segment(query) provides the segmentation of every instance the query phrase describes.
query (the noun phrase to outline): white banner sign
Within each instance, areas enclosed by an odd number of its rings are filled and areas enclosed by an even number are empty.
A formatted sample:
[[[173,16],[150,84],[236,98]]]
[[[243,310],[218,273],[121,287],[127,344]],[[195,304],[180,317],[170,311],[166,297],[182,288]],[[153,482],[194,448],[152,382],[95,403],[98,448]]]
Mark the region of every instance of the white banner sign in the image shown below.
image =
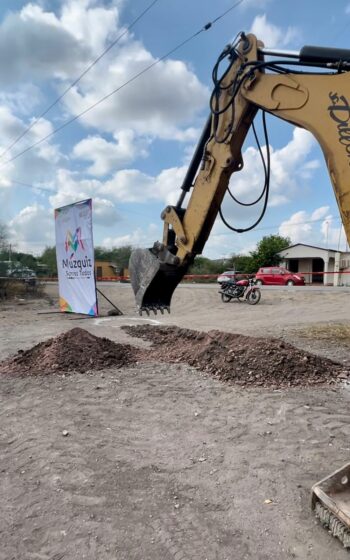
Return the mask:
[[[92,229],[92,199],[82,201],[62,207],[55,210],[56,251],[59,287],[60,307],[61,312],[71,312],[97,316],[97,301],[94,268],[94,251]]]

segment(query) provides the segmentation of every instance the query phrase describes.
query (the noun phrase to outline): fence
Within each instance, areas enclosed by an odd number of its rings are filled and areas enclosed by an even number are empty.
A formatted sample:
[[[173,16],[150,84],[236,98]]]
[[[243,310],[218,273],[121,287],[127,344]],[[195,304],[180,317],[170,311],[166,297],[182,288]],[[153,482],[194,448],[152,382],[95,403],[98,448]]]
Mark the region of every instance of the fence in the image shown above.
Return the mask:
[[[338,275],[338,277],[345,275],[350,275],[350,270],[346,271],[339,270],[341,271],[313,272],[302,272],[292,273],[306,278],[315,277],[331,276]],[[188,274],[183,277],[183,281],[214,281],[224,273],[218,274]],[[113,276],[105,276],[97,277],[97,281],[106,282],[104,281],[115,282],[121,282],[130,283],[130,276],[125,276],[115,275]],[[41,281],[51,281],[55,282],[58,281],[57,276],[42,276],[38,279]],[[245,277],[254,276],[254,274],[240,273],[239,276],[240,278]],[[350,276],[349,278],[349,284],[350,282]]]

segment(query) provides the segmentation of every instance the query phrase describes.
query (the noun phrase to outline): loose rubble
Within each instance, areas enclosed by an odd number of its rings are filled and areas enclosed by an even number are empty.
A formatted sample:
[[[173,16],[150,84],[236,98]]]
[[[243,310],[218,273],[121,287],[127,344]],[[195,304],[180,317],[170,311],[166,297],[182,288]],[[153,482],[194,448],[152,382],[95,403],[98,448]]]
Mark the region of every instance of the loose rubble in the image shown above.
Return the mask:
[[[108,339],[95,336],[82,328],[74,328],[67,332],[38,344],[26,351],[20,350],[15,356],[0,363],[0,373],[27,375],[46,374],[54,372],[60,373],[75,372],[85,373],[90,370],[98,370],[113,367],[120,368],[136,361],[136,348],[123,344],[118,344]]]
[[[242,386],[258,386],[278,388],[280,387],[331,384],[343,379],[349,379],[350,372],[341,365],[331,360],[317,356],[299,349],[281,340],[270,338],[257,338],[213,330],[206,333],[175,327],[146,326],[138,326],[122,327],[128,334],[153,342],[152,351],[144,352],[144,358],[151,356],[154,361],[179,362],[185,362],[222,380],[236,383]]]
[[[137,326],[121,327],[130,335],[152,342],[152,348],[139,348],[129,345],[116,343],[108,339],[95,336],[82,328],[75,328],[65,333],[41,343],[26,351],[19,351],[15,356],[0,363],[0,374],[31,375],[78,372],[83,373],[112,367],[117,368],[149,362],[186,363],[221,380],[244,386],[257,386],[277,388],[329,384],[350,381],[350,371],[340,364],[328,359],[317,356],[299,349],[281,340],[270,338],[258,338],[214,330],[206,333],[177,327]]]

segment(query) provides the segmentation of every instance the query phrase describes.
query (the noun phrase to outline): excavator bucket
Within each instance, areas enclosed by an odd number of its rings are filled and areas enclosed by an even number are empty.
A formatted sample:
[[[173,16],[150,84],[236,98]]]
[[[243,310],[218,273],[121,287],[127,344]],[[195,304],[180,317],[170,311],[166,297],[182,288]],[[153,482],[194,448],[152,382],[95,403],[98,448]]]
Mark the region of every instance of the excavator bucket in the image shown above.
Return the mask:
[[[334,472],[314,485],[312,489],[312,508],[323,526],[325,526],[331,534],[339,539],[345,548],[350,548],[350,462],[338,470]]]
[[[170,314],[170,305],[173,292],[187,271],[187,267],[166,263],[160,257],[159,253],[155,254],[153,249],[137,249],[131,253],[129,264],[129,269],[132,287],[134,292],[136,301],[140,314],[144,311],[149,314],[152,310],[155,314],[159,310],[162,314],[166,309]],[[176,257],[172,256],[174,261],[176,262]]]

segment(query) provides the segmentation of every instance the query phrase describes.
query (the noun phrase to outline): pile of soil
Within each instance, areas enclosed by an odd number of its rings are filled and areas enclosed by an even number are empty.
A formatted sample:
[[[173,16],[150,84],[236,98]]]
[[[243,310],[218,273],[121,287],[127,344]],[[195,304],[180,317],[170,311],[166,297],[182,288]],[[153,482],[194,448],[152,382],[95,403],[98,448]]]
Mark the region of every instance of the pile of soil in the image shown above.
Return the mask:
[[[341,365],[328,359],[308,353],[278,339],[266,338],[257,338],[213,330],[208,333],[174,327],[160,327],[148,326],[127,326],[121,327],[130,335],[153,342],[151,349],[142,349],[124,344],[118,344],[108,339],[95,336],[82,328],[75,328],[56,337],[40,343],[26,351],[19,351],[15,356],[0,363],[0,373],[30,375],[54,373],[85,372],[113,367],[118,368],[138,362],[164,362],[187,363],[224,381],[229,381],[244,386],[284,387],[289,386],[303,386],[334,383],[340,379],[350,379],[350,372]]]
[[[174,327],[136,326],[127,327],[123,327],[128,334],[153,342],[152,350],[143,351],[143,359],[167,362],[185,362],[222,380],[236,383],[243,386],[283,387],[316,385],[321,384],[331,384],[341,379],[346,379],[350,374],[342,365],[325,358],[308,353],[280,340],[271,338],[257,338],[213,330],[206,333]]]
[[[67,332],[38,344],[26,351],[20,350],[15,356],[0,363],[0,373],[6,373],[24,375],[31,375],[56,372],[79,372],[84,373],[90,370],[97,370],[112,367],[119,368],[136,362],[136,348],[123,344],[118,344],[106,338],[97,337],[82,328],[74,328]]]

